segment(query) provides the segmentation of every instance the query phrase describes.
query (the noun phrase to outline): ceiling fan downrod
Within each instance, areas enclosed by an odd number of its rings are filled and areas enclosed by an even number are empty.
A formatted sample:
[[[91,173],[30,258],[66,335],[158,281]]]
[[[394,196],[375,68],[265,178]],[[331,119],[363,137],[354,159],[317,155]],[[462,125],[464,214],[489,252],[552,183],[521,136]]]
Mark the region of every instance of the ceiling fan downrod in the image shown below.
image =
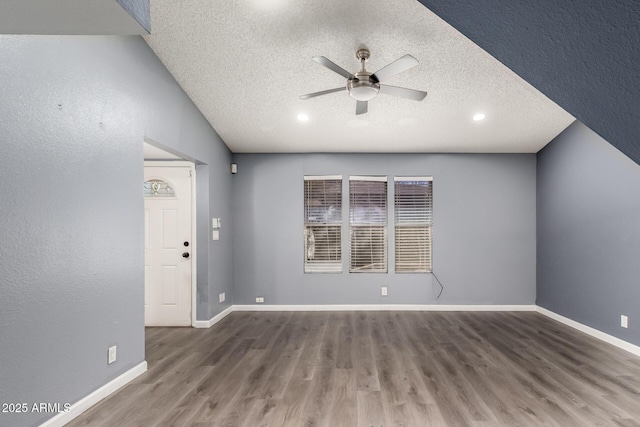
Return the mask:
[[[347,90],[350,96],[359,101],[368,101],[374,98],[379,93],[380,87],[378,80],[372,75],[374,74],[365,70],[365,62],[370,58],[370,53],[368,49],[359,49],[356,53],[356,57],[361,63],[361,70],[353,74],[347,81]]]

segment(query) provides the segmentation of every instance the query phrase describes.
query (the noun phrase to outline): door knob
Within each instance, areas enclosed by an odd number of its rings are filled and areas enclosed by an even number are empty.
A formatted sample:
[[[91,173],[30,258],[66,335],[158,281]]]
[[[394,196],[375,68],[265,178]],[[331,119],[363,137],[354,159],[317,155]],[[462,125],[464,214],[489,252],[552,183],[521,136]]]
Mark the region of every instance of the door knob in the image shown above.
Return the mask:
[[[182,255],[183,258],[189,258],[190,254],[188,252],[184,252]]]

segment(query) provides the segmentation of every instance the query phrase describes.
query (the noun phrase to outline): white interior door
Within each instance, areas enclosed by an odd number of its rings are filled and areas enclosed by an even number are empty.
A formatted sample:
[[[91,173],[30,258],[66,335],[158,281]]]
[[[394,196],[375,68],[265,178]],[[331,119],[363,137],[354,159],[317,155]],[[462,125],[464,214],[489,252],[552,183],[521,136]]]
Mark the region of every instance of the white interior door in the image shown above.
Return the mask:
[[[191,326],[192,282],[192,211],[192,185],[191,168],[187,166],[151,166],[145,162],[145,211],[144,215],[145,229],[145,326]]]

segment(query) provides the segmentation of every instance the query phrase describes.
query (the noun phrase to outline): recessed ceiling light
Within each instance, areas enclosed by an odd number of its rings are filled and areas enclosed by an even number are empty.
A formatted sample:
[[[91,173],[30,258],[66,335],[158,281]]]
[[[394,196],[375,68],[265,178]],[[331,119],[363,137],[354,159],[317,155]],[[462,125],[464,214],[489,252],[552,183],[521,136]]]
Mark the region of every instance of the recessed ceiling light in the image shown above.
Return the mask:
[[[483,113],[478,113],[473,116],[473,120],[476,121],[481,121],[485,119],[486,115]]]
[[[309,120],[309,116],[305,114],[298,114],[297,117],[298,120],[304,122],[308,121]]]

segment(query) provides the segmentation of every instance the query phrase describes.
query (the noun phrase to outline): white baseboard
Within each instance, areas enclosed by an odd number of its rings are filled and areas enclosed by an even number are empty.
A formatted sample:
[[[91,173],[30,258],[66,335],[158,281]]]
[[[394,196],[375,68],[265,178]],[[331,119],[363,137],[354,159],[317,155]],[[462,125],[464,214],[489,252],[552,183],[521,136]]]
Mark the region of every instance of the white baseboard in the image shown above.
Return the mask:
[[[411,304],[388,304],[384,305],[374,304],[352,305],[275,305],[254,304],[250,305],[232,305],[233,311],[536,311],[536,305],[443,305],[431,304],[427,305]]]
[[[232,312],[235,311],[234,306],[230,306],[224,310],[220,313],[208,320],[202,321],[196,321],[193,325],[194,328],[209,328],[221,320]]]
[[[240,312],[255,311],[362,311],[536,311],[536,305],[436,305],[392,304],[383,305],[377,304],[345,305],[341,304],[337,305],[272,305],[256,304],[254,305],[232,305],[211,319],[203,321],[196,321],[193,325],[194,328],[210,328],[232,312],[236,311]]]
[[[136,378],[147,370],[147,362],[144,361],[93,392],[73,404],[68,412],[63,412],[51,418],[43,423],[40,427],[59,427],[63,426],[80,415],[85,411],[121,388]]]
[[[536,311],[548,317],[571,327],[610,344],[627,351],[637,356],[640,356],[640,347],[618,338],[563,316],[542,307],[536,305]]]

